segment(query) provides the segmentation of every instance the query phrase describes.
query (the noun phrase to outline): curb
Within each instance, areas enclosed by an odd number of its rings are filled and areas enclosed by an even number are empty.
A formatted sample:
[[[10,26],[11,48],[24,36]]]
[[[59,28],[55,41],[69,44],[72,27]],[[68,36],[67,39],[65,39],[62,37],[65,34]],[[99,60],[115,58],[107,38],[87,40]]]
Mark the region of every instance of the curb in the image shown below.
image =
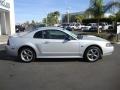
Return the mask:
[[[120,42],[116,42],[116,44],[120,44]]]
[[[0,46],[2,44],[7,44],[7,42],[0,42]]]
[[[112,42],[112,44],[118,44],[119,46],[120,42]]]

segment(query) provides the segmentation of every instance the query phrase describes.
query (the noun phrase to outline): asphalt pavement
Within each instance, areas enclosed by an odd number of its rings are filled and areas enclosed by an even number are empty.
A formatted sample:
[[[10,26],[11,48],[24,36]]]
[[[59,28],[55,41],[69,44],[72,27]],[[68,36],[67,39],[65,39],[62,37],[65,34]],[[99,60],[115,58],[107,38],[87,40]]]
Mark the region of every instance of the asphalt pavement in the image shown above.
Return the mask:
[[[115,47],[115,51],[112,55],[108,56],[106,56],[101,60],[98,61],[94,63],[90,63],[82,61],[82,59],[39,59],[34,62],[30,63],[22,63],[17,61],[17,59],[6,54],[4,48],[5,45],[0,45],[0,90],[120,90],[120,45],[114,45]]]

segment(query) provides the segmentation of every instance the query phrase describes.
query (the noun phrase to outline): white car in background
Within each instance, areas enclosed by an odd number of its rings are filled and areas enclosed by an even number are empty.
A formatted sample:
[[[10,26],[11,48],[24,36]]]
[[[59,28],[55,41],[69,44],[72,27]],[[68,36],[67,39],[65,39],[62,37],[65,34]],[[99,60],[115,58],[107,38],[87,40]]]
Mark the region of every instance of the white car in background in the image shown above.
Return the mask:
[[[100,23],[98,28],[98,24],[96,23],[91,23],[91,30],[94,29],[92,30],[97,30],[99,28],[99,30],[102,30],[102,25],[100,25]]]
[[[94,31],[97,31],[98,24],[96,23],[90,23],[86,25],[81,29],[84,31],[92,31],[90,32]],[[100,24],[99,26],[99,30],[101,31],[102,30],[102,26]]]
[[[76,29],[81,30],[82,30],[83,27],[85,27],[85,25],[79,23],[77,24],[76,25]]]
[[[120,34],[120,23],[117,23],[117,34]]]
[[[83,59],[90,62],[94,62],[102,58],[102,56],[113,54],[114,48],[110,42],[104,39],[94,36],[86,35],[82,35],[78,36],[69,31],[62,28],[56,27],[43,27],[45,28],[41,28],[31,31],[17,34],[9,37],[6,49],[9,54],[13,56],[18,56],[20,60],[24,61],[25,62],[30,62],[36,59],[37,58],[85,58]]]
[[[88,25],[84,25],[81,29],[83,31],[89,31],[92,26],[90,25],[92,24],[86,24]]]
[[[83,28],[81,27],[85,27],[86,26],[79,23],[73,23],[69,25],[69,28],[77,30],[81,30]]]
[[[100,25],[102,26],[102,30],[106,31],[107,30],[108,30],[111,25],[110,25],[107,23],[101,23]]]
[[[69,24],[69,28],[73,29],[77,29],[76,24]]]

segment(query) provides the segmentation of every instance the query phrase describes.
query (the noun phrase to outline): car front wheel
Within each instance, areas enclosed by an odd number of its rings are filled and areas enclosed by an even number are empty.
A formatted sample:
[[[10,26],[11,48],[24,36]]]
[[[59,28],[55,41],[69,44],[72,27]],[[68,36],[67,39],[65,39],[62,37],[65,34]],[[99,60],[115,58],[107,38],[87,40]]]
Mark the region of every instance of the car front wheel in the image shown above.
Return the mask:
[[[34,60],[35,60],[35,54],[34,50],[30,49],[32,48],[24,47],[26,48],[22,48],[20,51],[19,56],[20,60],[22,60],[24,62],[28,63]]]
[[[90,47],[86,50],[86,51],[84,56],[85,60],[89,62],[93,62],[98,61],[101,57],[101,51],[98,47],[94,46]]]

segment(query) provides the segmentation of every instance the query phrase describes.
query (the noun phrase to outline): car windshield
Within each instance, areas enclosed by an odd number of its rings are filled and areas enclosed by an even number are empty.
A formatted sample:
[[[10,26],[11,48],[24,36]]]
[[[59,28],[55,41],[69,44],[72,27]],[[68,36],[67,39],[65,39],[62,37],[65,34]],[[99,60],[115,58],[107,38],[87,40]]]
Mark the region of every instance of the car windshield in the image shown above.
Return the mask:
[[[83,35],[77,35],[74,33],[70,31],[66,30],[64,31],[69,34],[75,38],[80,39],[82,39]]]
[[[76,38],[77,38],[77,35],[67,30],[65,30],[65,32],[71,35]]]

